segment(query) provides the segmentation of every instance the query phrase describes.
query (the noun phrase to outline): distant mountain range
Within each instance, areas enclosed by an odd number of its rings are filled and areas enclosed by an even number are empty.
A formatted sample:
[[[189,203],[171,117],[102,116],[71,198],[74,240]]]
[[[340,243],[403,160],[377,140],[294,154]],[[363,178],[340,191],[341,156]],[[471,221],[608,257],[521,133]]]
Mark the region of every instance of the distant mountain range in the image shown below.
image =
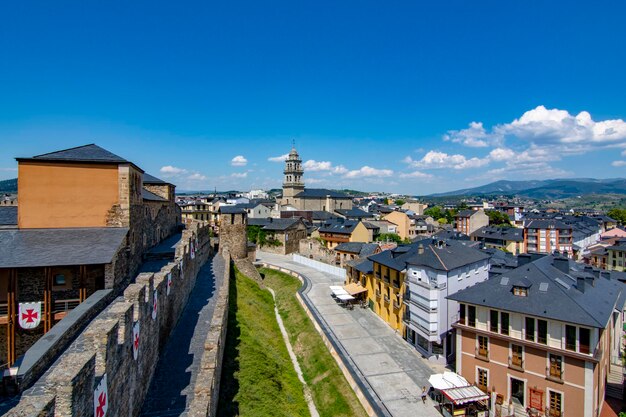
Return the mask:
[[[626,194],[626,179],[622,178],[604,179],[582,178],[574,179],[554,179],[548,180],[514,181],[501,180],[478,187],[458,190],[444,193],[432,194],[431,197],[461,196],[498,195],[513,195],[538,199],[556,199],[576,197],[580,195],[597,194]]]
[[[0,180],[0,193],[16,193],[17,191],[17,178],[13,179],[5,180]]]

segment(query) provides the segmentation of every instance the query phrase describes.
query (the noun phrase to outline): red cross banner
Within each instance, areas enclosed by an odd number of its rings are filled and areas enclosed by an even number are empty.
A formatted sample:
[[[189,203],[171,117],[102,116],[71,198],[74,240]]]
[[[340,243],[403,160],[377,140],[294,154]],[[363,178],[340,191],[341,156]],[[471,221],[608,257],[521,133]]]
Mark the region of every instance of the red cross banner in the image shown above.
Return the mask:
[[[195,257],[195,253],[194,242],[191,238],[190,240],[190,255],[191,259],[194,259]]]
[[[94,417],[105,417],[108,409],[108,395],[107,380],[107,376],[108,375],[104,374],[100,382],[96,388],[94,392]]]
[[[156,319],[157,315],[158,303],[157,290],[154,290],[153,295],[153,303],[152,316],[153,320]]]
[[[41,320],[41,302],[33,302],[29,303],[20,303],[18,313],[18,321],[20,326],[24,329],[34,329],[40,324]]]
[[[140,339],[140,324],[138,320],[134,325],[133,328],[133,336],[132,340],[133,346],[133,356],[136,361],[138,359],[138,355]]]
[[[171,277],[171,273],[168,273],[167,278],[166,292],[167,296],[169,296],[171,288],[172,282]]]
[[[184,270],[184,259],[181,259],[180,268],[180,276],[181,280],[183,278]]]

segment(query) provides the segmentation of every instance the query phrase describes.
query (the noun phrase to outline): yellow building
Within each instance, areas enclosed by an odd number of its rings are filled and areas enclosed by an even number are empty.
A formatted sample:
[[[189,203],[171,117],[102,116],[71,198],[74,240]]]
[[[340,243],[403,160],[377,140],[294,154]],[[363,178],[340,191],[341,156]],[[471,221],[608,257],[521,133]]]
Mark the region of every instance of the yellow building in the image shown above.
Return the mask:
[[[404,332],[403,317],[404,311],[403,296],[405,289],[405,276],[404,271],[397,270],[392,268],[370,260],[365,260],[354,266],[348,266],[348,276],[351,277],[352,282],[357,282],[367,289],[367,302],[369,307],[395,330],[402,333]]]
[[[406,213],[398,211],[393,211],[385,216],[384,219],[388,221],[397,225],[397,233],[403,240],[407,239],[411,239],[415,238],[417,234],[415,226],[415,220],[411,219]]]

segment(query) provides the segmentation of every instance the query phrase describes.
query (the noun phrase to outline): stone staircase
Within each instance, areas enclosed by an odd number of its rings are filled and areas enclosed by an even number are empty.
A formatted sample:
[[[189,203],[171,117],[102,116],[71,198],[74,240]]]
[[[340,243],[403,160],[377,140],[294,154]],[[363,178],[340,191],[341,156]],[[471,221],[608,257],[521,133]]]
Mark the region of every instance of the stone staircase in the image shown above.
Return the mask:
[[[606,396],[619,399],[623,399],[624,379],[624,369],[622,366],[615,364],[610,364],[610,371],[607,377]]]

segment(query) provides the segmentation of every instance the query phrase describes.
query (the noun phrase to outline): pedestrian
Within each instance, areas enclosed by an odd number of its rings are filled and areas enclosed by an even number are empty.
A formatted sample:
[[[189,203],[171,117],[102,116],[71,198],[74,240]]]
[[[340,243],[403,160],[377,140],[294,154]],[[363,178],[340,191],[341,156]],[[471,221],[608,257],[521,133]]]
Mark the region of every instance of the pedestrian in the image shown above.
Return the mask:
[[[424,404],[426,404],[426,400],[427,394],[426,387],[424,386],[423,385],[421,397]]]

